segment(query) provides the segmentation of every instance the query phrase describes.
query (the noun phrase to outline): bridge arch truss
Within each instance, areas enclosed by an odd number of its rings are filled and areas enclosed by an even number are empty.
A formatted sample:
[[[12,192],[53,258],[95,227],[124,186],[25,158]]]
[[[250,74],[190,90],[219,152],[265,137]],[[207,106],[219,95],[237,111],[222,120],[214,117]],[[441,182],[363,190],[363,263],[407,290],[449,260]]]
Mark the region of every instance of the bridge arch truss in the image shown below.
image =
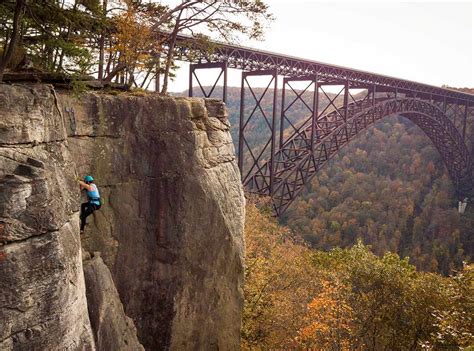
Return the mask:
[[[243,183],[247,191],[272,197],[275,215],[281,215],[313,176],[346,145],[361,132],[380,119],[392,115],[400,115],[409,119],[419,126],[432,141],[440,153],[452,180],[459,198],[470,197],[474,199],[473,181],[474,133],[474,95],[458,91],[348,68],[237,46],[215,43],[212,50],[201,50],[190,42],[190,38],[181,36],[177,43],[182,42],[179,53],[181,59],[188,57],[189,50],[193,50],[190,68],[189,93],[193,97],[193,81],[197,81],[204,97],[210,97],[219,81],[219,77],[225,77],[222,100],[226,101],[227,83],[227,68],[242,69],[238,159]],[[221,68],[221,73],[208,93],[201,84],[196,73],[207,68]],[[257,151],[252,143],[249,127],[257,117],[263,121],[264,128],[259,136],[262,147]],[[296,124],[289,116],[289,111],[296,101],[306,108],[302,123]],[[250,83],[251,77],[268,77],[268,85],[263,89],[258,89]],[[296,82],[306,82],[306,88],[298,90],[291,85]],[[277,91],[279,81],[283,81],[281,98]],[[246,97],[251,97],[249,106],[245,105]],[[326,93],[330,86],[333,94]]]

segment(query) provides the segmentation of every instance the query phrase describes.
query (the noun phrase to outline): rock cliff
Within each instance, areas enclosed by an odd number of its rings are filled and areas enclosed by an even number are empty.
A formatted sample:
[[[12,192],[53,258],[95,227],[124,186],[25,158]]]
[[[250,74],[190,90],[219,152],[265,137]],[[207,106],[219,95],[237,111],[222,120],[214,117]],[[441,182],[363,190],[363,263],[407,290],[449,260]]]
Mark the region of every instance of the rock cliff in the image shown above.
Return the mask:
[[[89,93],[76,99],[66,92],[57,92],[45,85],[18,86],[0,85],[0,271],[0,349],[34,349],[44,345],[44,349],[138,349],[140,343],[147,349],[238,349],[242,303],[244,198],[231,140],[225,106],[216,100],[99,94]],[[75,176],[93,174],[105,204],[89,218],[85,234],[80,238],[78,225],[79,193]],[[81,247],[86,253],[99,251],[105,264],[97,257],[81,263]],[[136,326],[138,340],[134,338]]]
[[[78,229],[77,198],[74,194],[74,182],[73,163],[67,148],[67,136],[51,88],[46,86],[24,87],[0,85],[0,243],[0,350],[25,350],[58,349],[69,350],[92,349],[94,344],[87,311],[81,260],[81,245]]]
[[[97,350],[121,350],[140,351],[144,350],[143,346],[138,341],[136,333],[136,329],[132,320],[126,316],[112,277],[109,270],[97,253],[95,257],[89,260],[84,263],[84,272],[86,284],[86,292],[90,322],[95,335],[96,344]]]

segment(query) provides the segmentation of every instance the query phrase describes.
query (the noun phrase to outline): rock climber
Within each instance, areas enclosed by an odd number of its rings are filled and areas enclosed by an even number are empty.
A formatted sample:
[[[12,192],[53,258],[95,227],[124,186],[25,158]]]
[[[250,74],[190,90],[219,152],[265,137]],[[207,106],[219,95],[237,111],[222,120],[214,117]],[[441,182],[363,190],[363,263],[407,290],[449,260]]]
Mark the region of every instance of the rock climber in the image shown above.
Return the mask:
[[[82,233],[84,232],[84,228],[86,224],[86,218],[95,211],[101,208],[101,203],[100,196],[97,185],[94,184],[94,180],[92,176],[88,175],[84,177],[84,181],[78,180],[81,188],[87,191],[88,202],[81,204],[80,218],[81,222],[80,227],[80,232]]]

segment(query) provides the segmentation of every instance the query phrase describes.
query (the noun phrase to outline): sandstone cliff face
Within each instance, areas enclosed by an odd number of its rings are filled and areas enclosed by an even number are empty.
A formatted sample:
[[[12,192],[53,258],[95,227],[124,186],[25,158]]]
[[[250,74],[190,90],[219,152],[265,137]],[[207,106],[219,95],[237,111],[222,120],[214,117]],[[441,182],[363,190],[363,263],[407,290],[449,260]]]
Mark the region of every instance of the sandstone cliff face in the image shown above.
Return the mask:
[[[67,149],[66,135],[50,89],[46,86],[37,86],[33,88],[0,85],[0,283],[0,350],[70,350],[93,349],[94,345],[87,310],[81,260],[81,248],[76,211],[77,198],[71,190],[75,187],[72,169],[73,164]]]
[[[84,262],[84,270],[86,285],[86,292],[89,314],[98,350],[119,350],[140,351],[144,349],[137,339],[136,330],[133,321],[125,315],[122,304],[109,270],[100,257],[100,255]]]
[[[244,199],[224,104],[216,100],[126,96],[116,97],[89,93],[78,101],[62,94],[61,103],[65,111],[70,149],[81,174],[92,173],[96,179],[106,203],[90,222],[83,240],[85,250],[100,251],[105,262],[110,268],[126,312],[135,322],[140,340],[147,349],[238,349],[242,301],[242,283]]]
[[[87,94],[76,100],[64,92],[57,98],[50,87],[38,85],[24,87],[0,86],[0,246],[0,349],[93,349],[96,343],[98,348],[135,349],[141,343],[148,349],[238,349],[242,303],[244,199],[224,105],[216,100],[162,98],[155,96],[138,97],[123,95]],[[75,179],[76,174],[91,174],[95,177],[105,203],[100,211],[89,217],[85,235],[80,238],[78,225],[79,193]],[[88,301],[86,301],[80,246],[88,252],[100,251],[107,268],[97,258],[85,263]],[[114,297],[109,299],[102,294],[109,290]],[[137,329],[139,342],[135,338],[134,323]],[[108,276],[107,266],[113,279]]]

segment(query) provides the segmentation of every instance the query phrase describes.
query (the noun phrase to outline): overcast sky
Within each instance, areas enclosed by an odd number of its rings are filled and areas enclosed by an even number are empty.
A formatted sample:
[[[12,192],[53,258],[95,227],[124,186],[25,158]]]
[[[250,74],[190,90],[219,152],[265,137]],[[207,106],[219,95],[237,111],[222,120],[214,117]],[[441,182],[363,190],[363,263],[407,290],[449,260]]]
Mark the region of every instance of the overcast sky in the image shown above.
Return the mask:
[[[473,1],[446,1],[440,2],[416,1],[405,2],[386,0],[368,2],[350,1],[266,0],[276,18],[270,25],[263,42],[244,42],[243,45],[290,55],[373,72],[440,86],[444,84],[456,87],[474,87],[473,48],[474,31],[473,24]],[[182,91],[188,88],[188,66],[183,64],[176,80],[170,87],[170,91]],[[229,72],[229,86],[240,86],[240,71]]]

